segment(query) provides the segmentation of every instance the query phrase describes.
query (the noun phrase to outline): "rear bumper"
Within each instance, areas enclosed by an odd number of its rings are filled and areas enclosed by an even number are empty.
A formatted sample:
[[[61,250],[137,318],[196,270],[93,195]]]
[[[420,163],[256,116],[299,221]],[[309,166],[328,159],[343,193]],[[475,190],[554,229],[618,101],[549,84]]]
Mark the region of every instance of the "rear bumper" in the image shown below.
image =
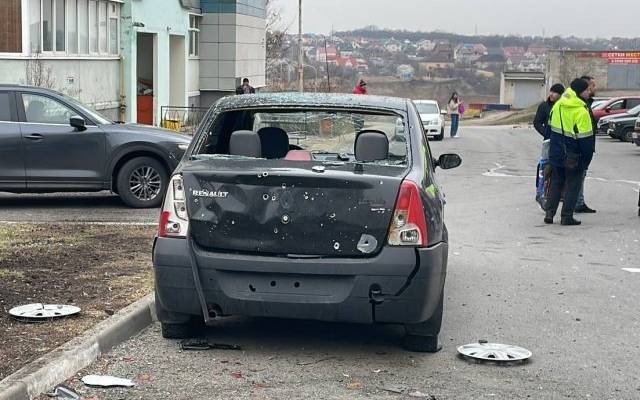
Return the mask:
[[[196,246],[194,252],[207,308],[219,315],[242,315],[260,317],[293,318],[362,323],[418,323],[428,320],[437,308],[444,285],[447,264],[448,244],[442,243],[431,248],[419,249],[386,248],[376,257],[364,259],[295,259],[219,253],[204,251]],[[186,239],[158,238],[154,246],[155,287],[158,316],[161,322],[180,323],[191,315],[203,315],[203,307],[197,292]],[[380,294],[372,294],[372,289],[380,288]]]

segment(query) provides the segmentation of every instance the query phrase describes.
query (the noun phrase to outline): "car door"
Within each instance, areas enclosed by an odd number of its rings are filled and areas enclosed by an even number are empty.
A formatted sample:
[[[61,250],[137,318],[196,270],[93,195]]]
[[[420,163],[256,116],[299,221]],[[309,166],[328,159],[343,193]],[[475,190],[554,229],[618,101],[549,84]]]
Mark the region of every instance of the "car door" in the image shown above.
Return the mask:
[[[25,175],[25,166],[22,151],[20,126],[18,119],[14,95],[13,91],[0,91],[0,190],[23,190],[26,188]]]
[[[100,128],[71,106],[60,99],[43,93],[23,92],[19,94],[18,108],[21,120],[21,128],[27,183],[27,188],[47,190],[101,189],[105,180],[105,134]],[[79,130],[71,126],[69,122],[71,116],[80,116],[85,118],[86,130]]]

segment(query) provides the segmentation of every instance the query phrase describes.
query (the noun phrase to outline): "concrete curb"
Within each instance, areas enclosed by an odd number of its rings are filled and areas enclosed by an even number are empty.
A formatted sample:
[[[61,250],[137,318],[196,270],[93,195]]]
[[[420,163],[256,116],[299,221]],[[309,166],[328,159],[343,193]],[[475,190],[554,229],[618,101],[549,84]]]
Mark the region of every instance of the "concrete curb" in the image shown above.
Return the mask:
[[[0,400],[29,400],[51,390],[58,384],[69,378],[79,371],[94,362],[100,355],[105,353],[115,346],[127,340],[147,327],[156,319],[153,294],[149,294],[142,299],[126,307],[88,331],[29,364],[13,374],[0,381]]]

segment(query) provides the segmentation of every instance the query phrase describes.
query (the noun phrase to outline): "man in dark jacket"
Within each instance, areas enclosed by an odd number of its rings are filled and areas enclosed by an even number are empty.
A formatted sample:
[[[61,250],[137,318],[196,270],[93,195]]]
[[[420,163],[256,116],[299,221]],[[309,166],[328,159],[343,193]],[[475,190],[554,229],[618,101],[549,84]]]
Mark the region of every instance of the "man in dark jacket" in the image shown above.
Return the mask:
[[[542,156],[538,164],[536,175],[536,202],[538,202],[543,210],[545,210],[546,195],[545,193],[550,184],[551,168],[545,155],[548,151],[550,132],[548,128],[550,112],[555,103],[565,91],[565,87],[561,84],[557,83],[552,86],[546,100],[539,105],[534,121],[534,126],[536,130],[543,137],[544,141],[542,151]]]
[[[577,201],[575,212],[578,213],[596,213],[596,210],[593,209],[586,205],[584,197],[584,187],[585,181],[587,174],[588,170],[584,170],[582,182],[578,196]],[[593,114],[592,106],[593,104],[596,91],[596,82],[594,78],[589,76],[582,76],[581,78],[589,83],[590,98],[586,101],[595,131],[597,124],[597,122]],[[593,148],[595,153],[595,142],[596,138],[595,133],[592,138],[593,142]]]
[[[579,78],[571,82],[571,88],[567,90],[552,108],[549,125],[551,133],[551,143],[549,155],[549,161],[553,168],[549,198],[546,205],[545,223],[552,224],[559,205],[562,189],[566,187],[561,216],[562,225],[578,225],[582,223],[574,219],[573,215],[584,171],[589,168],[594,152],[592,136],[594,135],[594,126],[586,102],[590,98],[589,83]]]
[[[539,134],[543,136],[544,140],[549,139],[550,133],[547,129],[551,109],[555,103],[565,91],[565,87],[561,84],[557,83],[552,86],[546,100],[539,105],[534,120],[534,127]]]
[[[242,85],[237,87],[236,89],[236,93],[237,95],[250,94],[255,94],[255,89],[251,86],[249,82],[250,82],[248,78],[244,78],[243,81]]]

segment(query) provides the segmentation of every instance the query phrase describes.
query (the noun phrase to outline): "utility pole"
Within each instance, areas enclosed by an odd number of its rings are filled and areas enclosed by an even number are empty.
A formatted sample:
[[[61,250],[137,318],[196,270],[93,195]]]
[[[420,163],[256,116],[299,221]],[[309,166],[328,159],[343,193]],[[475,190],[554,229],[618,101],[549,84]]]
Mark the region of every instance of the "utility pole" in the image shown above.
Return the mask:
[[[299,92],[304,92],[304,79],[303,50],[302,27],[302,0],[299,0],[299,25],[298,44],[298,48],[299,52],[298,57],[298,62],[299,84]]]

